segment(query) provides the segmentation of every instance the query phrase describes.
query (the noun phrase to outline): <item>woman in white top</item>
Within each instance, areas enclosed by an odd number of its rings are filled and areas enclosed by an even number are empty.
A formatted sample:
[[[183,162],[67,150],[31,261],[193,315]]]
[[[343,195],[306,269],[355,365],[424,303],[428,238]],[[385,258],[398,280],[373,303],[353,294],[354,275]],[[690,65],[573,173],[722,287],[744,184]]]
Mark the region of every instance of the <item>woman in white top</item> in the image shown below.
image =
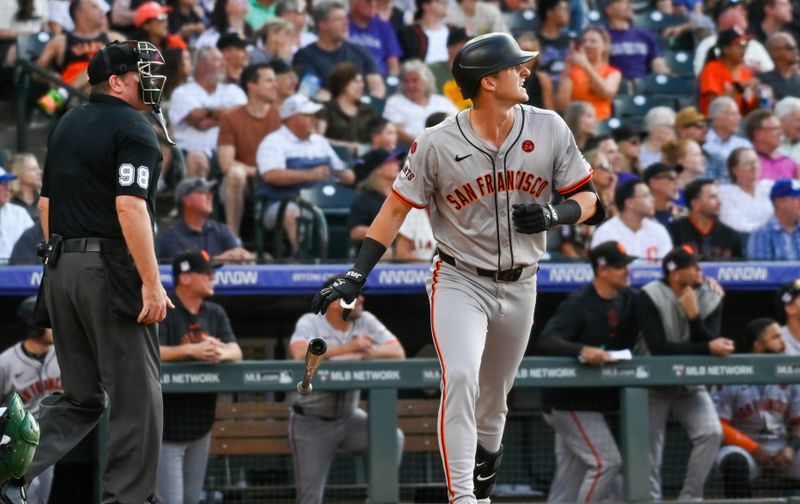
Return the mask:
[[[401,66],[401,80],[399,92],[389,98],[384,109],[383,116],[388,120],[395,124],[398,130],[398,142],[410,145],[419,134],[424,130],[426,120],[432,113],[443,112],[453,116],[459,111],[448,98],[435,93],[435,79],[429,68],[422,62],[418,60],[410,60]]]
[[[728,159],[728,170],[732,183],[722,185],[718,192],[721,205],[720,221],[740,233],[750,233],[765,224],[774,213],[773,207],[769,196],[773,181],[760,178],[761,167],[759,158],[755,150],[748,148],[738,148],[733,150]]]

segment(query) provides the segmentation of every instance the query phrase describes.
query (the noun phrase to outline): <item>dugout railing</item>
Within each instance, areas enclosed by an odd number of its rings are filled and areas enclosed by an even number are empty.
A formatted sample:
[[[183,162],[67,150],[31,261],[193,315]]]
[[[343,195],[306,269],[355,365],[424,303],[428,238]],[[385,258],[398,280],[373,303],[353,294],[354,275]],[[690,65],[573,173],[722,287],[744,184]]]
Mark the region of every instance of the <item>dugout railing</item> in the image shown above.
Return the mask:
[[[648,388],[658,386],[686,386],[690,385],[800,383],[800,358],[788,356],[739,355],[726,358],[687,356],[679,358],[657,357],[644,357],[597,367],[581,365],[569,358],[525,358],[517,373],[515,388],[558,387],[620,387],[621,401],[620,424],[620,449],[623,459],[624,499],[629,502],[649,501],[648,416]],[[386,460],[394,460],[397,448],[393,438],[397,423],[398,389],[430,389],[438,386],[440,378],[439,364],[433,359],[410,359],[403,361],[344,362],[325,362],[314,377],[314,390],[337,390],[358,389],[369,390],[368,410],[370,443],[366,461],[368,480],[367,487],[368,501],[372,503],[399,503],[398,470]],[[246,361],[239,363],[217,365],[201,363],[172,363],[162,365],[162,385],[164,393],[225,392],[245,393],[293,391],[303,374],[303,363],[288,361]],[[105,446],[100,442],[101,458]]]

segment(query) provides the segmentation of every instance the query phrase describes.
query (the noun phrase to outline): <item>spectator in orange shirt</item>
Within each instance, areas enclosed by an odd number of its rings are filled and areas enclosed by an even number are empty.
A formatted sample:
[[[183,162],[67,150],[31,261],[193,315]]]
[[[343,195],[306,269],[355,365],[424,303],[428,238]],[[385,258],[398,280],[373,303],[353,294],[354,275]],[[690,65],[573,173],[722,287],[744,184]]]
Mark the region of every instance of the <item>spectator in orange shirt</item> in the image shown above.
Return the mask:
[[[744,56],[748,43],[752,36],[737,28],[730,28],[720,33],[713,56],[710,51],[709,58],[700,76],[700,112],[706,114],[711,101],[721,95],[729,96],[736,101],[742,116],[758,106],[758,97],[756,90],[758,83],[752,72],[744,63]],[[716,59],[711,58],[716,55]]]
[[[610,44],[610,36],[604,28],[599,26],[590,26],[585,29],[581,36],[579,45],[571,50],[566,57],[565,66],[560,79],[556,101],[556,108],[563,113],[572,101],[584,101],[590,103],[594,107],[598,122],[611,117],[612,107],[612,99],[617,92],[621,83],[622,75],[618,69],[609,65],[608,61]]]

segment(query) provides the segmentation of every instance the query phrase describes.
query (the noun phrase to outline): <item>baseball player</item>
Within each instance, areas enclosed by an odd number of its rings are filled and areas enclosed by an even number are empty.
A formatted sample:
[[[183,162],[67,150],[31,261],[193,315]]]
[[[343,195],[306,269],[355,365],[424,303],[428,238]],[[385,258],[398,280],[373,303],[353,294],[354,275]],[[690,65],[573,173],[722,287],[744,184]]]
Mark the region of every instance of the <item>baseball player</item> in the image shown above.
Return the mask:
[[[751,482],[762,474],[763,469],[773,471],[779,476],[800,480],[800,460],[798,452],[800,445],[800,385],[771,384],[767,385],[728,385],[715,387],[711,392],[722,426],[723,438],[716,462],[723,476],[724,498],[752,498]],[[737,343],[744,353],[769,354],[784,353],[785,346],[778,323],[770,318],[759,318],[752,321],[746,326],[742,341]],[[792,426],[791,431],[787,429],[788,424]]]
[[[536,351],[551,355],[577,357],[580,362],[589,365],[601,365],[612,359],[607,350],[633,349],[638,337],[638,322],[635,310],[636,293],[630,288],[629,265],[637,258],[628,254],[617,241],[607,241],[589,250],[589,257],[595,277],[592,283],[574,292],[562,303],[544,328],[535,346]],[[622,466],[622,459],[604,415],[619,412],[619,390],[614,388],[594,389],[548,389],[542,391],[542,402],[545,421],[555,429],[556,472],[548,495],[548,502],[586,502],[606,500],[611,492],[613,483]]]
[[[48,394],[62,391],[59,366],[56,357],[52,330],[40,328],[35,324],[33,314],[36,297],[30,297],[23,301],[18,309],[18,319],[23,323],[26,333],[23,340],[4,351],[0,356],[0,395],[4,397],[13,392],[17,392],[30,413],[38,417],[41,400]],[[51,466],[34,479],[27,491],[28,504],[46,504],[49,499],[55,466]]]
[[[438,425],[438,437],[450,503],[488,503],[502,455],[501,443],[507,411],[506,398],[527,345],[533,320],[538,263],[545,250],[545,232],[554,225],[601,221],[604,215],[591,180],[591,173],[564,121],[556,113],[523,105],[528,99],[523,82],[532,74],[528,66],[537,53],[522,51],[512,37],[502,32],[476,37],[463,46],[454,59],[453,75],[464,97],[473,99],[473,106],[425,131],[415,140],[390,194],[369,230],[352,268],[313,298],[312,310],[322,313],[337,298],[349,303],[356,299],[368,275],[392,241],[411,208],[428,208],[438,248],[427,283],[433,341],[441,367],[441,397]],[[563,198],[560,204],[551,205],[551,198],[557,191]]]

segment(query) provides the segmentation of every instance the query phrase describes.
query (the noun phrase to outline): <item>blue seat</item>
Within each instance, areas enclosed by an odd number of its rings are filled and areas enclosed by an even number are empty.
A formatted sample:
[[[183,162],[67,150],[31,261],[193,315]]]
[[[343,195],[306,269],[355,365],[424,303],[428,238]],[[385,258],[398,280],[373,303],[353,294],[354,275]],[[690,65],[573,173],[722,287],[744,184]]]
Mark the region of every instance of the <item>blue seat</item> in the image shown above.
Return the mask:
[[[651,109],[658,106],[665,106],[671,108],[675,107],[676,102],[673,97],[661,96],[646,96],[638,94],[634,96],[616,96],[614,99],[614,114],[618,117],[642,117]]]
[[[540,22],[534,10],[532,9],[523,9],[521,10],[510,11],[503,14],[504,19],[510,31],[513,35],[518,36],[526,32],[535,32],[539,27]]]

